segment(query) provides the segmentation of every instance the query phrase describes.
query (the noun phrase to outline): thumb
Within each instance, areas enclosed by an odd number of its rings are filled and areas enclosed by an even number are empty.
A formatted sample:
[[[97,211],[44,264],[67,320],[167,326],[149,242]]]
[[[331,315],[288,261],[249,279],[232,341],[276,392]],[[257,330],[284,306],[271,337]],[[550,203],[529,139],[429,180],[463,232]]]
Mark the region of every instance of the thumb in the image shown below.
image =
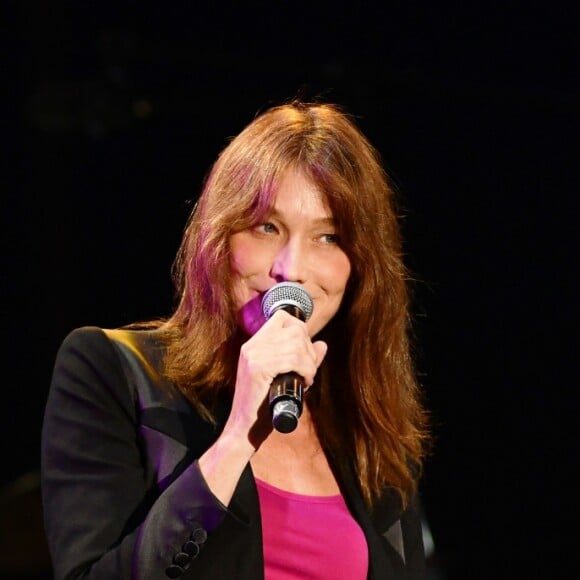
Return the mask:
[[[316,364],[317,368],[319,367],[327,353],[328,349],[327,343],[323,341],[315,341],[313,345],[316,355]]]

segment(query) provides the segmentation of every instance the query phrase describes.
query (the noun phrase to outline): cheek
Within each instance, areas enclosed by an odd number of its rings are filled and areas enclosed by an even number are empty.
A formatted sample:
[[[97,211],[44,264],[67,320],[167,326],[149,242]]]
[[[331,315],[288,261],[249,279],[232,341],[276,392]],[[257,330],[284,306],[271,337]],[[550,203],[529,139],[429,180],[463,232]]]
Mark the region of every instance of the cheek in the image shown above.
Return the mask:
[[[235,309],[235,316],[239,327],[247,334],[251,337],[263,325],[265,321],[262,314],[260,295],[252,296],[253,293],[248,282],[248,277],[240,273],[233,265],[233,293]]]
[[[245,251],[238,234],[232,236],[230,243],[230,267],[232,282],[232,286],[236,308],[238,310],[243,306],[246,294],[244,280],[247,276],[248,268],[249,270],[248,257],[252,253]]]
[[[243,232],[232,235],[230,242],[230,256],[231,254],[230,264],[233,276],[236,277],[246,278],[255,274],[259,273],[264,266],[263,248],[252,239],[251,235],[247,232]]]
[[[250,252],[244,251],[242,247],[238,244],[232,244],[231,249],[230,266],[232,274],[234,278],[244,277],[245,273],[249,268],[248,260],[249,261]]]
[[[259,249],[254,246],[244,233],[233,235],[230,244],[231,253],[230,264],[232,279],[232,285],[236,314],[237,323],[244,332],[250,336],[254,334],[265,322],[261,309],[261,298],[257,295],[252,280],[261,272],[261,263]]]
[[[341,252],[326,263],[325,276],[328,283],[328,287],[332,293],[342,296],[346,288],[351,272],[351,267],[349,258],[345,253]]]
[[[318,271],[320,276],[319,282],[324,289],[327,298],[321,305],[320,310],[314,309],[315,317],[313,314],[312,331],[316,333],[329,322],[339,309],[346,290],[351,271],[350,261],[345,253],[341,253],[326,259],[323,266],[321,265]]]
[[[236,317],[239,326],[247,335],[252,336],[262,327],[265,322],[265,318],[263,316],[261,305],[261,298],[258,296],[246,302],[238,309]]]

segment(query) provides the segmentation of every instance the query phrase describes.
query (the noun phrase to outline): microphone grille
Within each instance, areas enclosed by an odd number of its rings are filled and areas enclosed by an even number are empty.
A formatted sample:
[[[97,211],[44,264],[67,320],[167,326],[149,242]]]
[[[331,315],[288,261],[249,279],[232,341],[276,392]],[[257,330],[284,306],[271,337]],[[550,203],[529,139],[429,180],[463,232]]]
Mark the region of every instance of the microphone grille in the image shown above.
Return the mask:
[[[292,282],[282,282],[277,284],[268,290],[263,297],[261,305],[264,317],[268,319],[279,309],[288,306],[293,306],[298,308],[303,313],[305,322],[311,317],[313,309],[313,303],[311,298],[307,291],[299,284]]]

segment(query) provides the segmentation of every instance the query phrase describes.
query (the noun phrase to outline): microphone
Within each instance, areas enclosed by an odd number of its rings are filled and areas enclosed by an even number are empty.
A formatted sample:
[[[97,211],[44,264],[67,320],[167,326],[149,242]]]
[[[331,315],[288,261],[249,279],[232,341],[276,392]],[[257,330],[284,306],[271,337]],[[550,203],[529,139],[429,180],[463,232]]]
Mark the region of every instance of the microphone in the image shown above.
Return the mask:
[[[269,405],[273,426],[278,432],[289,433],[295,429],[302,411],[302,404],[304,385],[303,377],[294,372],[287,372],[276,376],[271,385],[269,393]],[[312,299],[308,293],[301,285],[291,282],[281,282],[269,289],[262,298],[261,306],[264,317],[268,320],[277,310],[282,309],[304,322],[308,320],[312,314],[313,306]]]

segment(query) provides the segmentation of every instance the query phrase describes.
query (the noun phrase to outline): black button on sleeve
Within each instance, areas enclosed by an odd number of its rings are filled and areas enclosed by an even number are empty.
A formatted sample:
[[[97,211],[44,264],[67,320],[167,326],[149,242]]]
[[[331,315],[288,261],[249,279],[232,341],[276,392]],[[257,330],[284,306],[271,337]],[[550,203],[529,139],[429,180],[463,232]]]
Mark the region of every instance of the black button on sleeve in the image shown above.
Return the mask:
[[[204,544],[207,539],[207,533],[205,529],[201,528],[195,528],[191,534],[191,538],[195,543],[200,544]]]
[[[175,564],[184,568],[188,567],[191,561],[191,556],[187,553],[183,552],[179,552],[174,556],[173,560],[174,564]]]
[[[166,575],[170,578],[175,579],[179,578],[183,575],[185,571],[183,567],[173,564],[166,569]]]
[[[195,558],[199,554],[200,548],[198,544],[192,540],[190,540],[184,544],[182,548],[184,552],[190,556],[191,558]]]

